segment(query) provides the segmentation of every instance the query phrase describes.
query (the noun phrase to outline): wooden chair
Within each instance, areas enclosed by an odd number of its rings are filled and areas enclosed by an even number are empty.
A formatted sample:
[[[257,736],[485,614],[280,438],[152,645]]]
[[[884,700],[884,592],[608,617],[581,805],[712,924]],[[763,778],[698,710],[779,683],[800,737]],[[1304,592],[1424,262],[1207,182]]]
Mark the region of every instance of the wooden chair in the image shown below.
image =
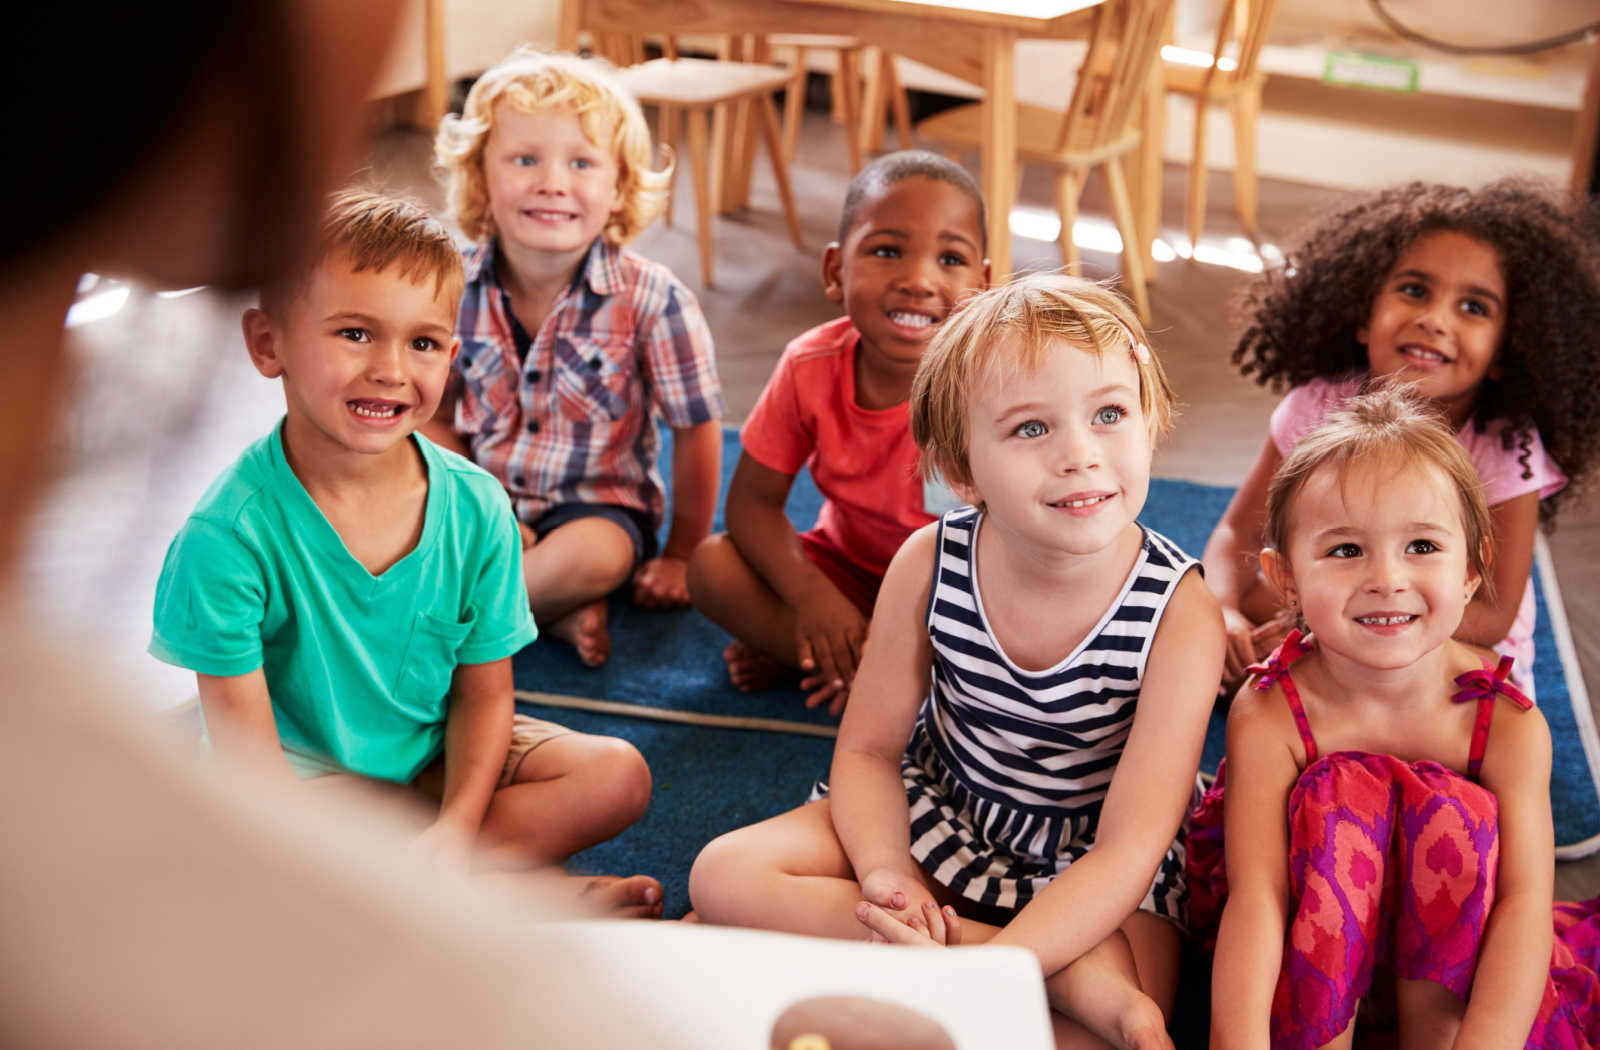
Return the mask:
[[[1187,224],[1191,247],[1196,244],[1204,224],[1206,200],[1205,140],[1209,105],[1228,104],[1232,115],[1236,158],[1234,178],[1236,211],[1243,230],[1253,240],[1256,234],[1256,128],[1265,76],[1258,68],[1260,51],[1268,32],[1276,0],[1224,0],[1216,41],[1209,64],[1202,66],[1164,60],[1165,90],[1192,98],[1196,105],[1193,155],[1188,179]]]
[[[1072,231],[1086,174],[1097,165],[1104,169],[1113,215],[1123,242],[1123,282],[1143,320],[1150,320],[1142,239],[1121,163],[1140,145],[1142,132],[1137,119],[1159,52],[1173,0],[1110,0],[1094,9],[1087,51],[1066,111],[1019,102],[1010,118],[1015,121],[1019,161],[1046,164],[1055,168],[1055,194],[1061,222],[1059,241],[1065,265],[1074,275],[1082,270]],[[945,111],[917,125],[918,133],[936,142],[959,148],[975,148],[980,144],[981,103]]]
[[[709,118],[716,109],[747,100],[754,110],[768,152],[790,235],[796,248],[804,248],[783,152],[778,116],[772,95],[791,81],[788,70],[765,64],[692,58],[664,57],[618,69],[615,78],[642,103],[658,106],[661,115],[660,136],[663,143],[676,151],[679,113],[685,118],[696,205],[701,276],[705,287],[713,285],[712,217],[717,208],[713,191],[713,161]]]
[[[863,151],[881,148],[884,108],[891,104],[902,150],[911,147],[909,107],[889,53],[877,48],[868,48],[856,37],[843,35],[786,33],[767,35],[766,45],[785,54],[795,81],[785,93],[784,142],[786,158],[792,162],[804,111],[808,51],[829,50],[836,52],[836,67],[832,82],[834,114],[847,129],[850,173],[860,170]]]

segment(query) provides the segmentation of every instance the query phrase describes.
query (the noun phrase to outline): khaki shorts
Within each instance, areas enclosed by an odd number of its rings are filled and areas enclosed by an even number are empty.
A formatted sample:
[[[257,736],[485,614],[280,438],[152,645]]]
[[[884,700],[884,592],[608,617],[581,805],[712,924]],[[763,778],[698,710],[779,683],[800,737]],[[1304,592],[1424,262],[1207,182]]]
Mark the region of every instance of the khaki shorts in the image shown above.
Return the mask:
[[[542,744],[574,731],[560,725],[516,713],[513,718],[511,741],[496,789],[506,787],[513,783],[521,763],[530,752]],[[413,781],[412,786],[433,799],[442,799],[444,785],[444,756],[442,755],[421,771]]]

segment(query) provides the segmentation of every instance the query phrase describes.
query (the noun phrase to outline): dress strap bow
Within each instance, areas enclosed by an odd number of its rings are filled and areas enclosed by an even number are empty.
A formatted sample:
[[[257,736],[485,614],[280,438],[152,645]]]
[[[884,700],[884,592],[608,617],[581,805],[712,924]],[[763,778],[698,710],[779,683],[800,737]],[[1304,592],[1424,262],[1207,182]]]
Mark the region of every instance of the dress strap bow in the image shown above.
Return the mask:
[[[1246,668],[1247,672],[1256,676],[1253,687],[1259,691],[1269,690],[1285,676],[1293,663],[1314,648],[1306,638],[1304,632],[1297,628],[1289,633],[1279,647],[1272,652],[1264,662],[1253,663]]]
[[[1532,709],[1534,702],[1507,679],[1514,659],[1507,655],[1501,657],[1497,666],[1492,672],[1486,667],[1462,673],[1455,678],[1455,684],[1461,687],[1451,698],[1458,703],[1491,699],[1497,694],[1507,698],[1524,710]]]

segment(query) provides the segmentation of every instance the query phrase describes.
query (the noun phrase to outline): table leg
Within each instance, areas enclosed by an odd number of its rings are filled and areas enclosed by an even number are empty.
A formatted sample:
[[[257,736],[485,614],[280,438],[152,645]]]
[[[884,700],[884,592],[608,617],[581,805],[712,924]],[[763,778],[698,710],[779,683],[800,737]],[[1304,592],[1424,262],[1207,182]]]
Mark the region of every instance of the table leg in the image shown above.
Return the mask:
[[[985,99],[982,105],[982,187],[989,215],[989,253],[993,283],[1000,284],[1010,279],[1012,268],[1009,216],[1017,194],[1015,182],[1017,138],[1015,96],[1015,30],[991,28],[984,31],[983,58]]]
[[[1135,219],[1141,234],[1145,275],[1148,282],[1153,283],[1158,272],[1154,258],[1153,245],[1161,230],[1163,195],[1163,178],[1166,96],[1162,63],[1159,58],[1153,64],[1143,103],[1143,133],[1135,170],[1129,171]],[[1174,14],[1170,11],[1160,37],[1165,42],[1173,39]]]
[[[579,33],[583,18],[583,0],[561,0],[560,15],[557,37],[557,43],[560,50],[576,53],[578,47]]]

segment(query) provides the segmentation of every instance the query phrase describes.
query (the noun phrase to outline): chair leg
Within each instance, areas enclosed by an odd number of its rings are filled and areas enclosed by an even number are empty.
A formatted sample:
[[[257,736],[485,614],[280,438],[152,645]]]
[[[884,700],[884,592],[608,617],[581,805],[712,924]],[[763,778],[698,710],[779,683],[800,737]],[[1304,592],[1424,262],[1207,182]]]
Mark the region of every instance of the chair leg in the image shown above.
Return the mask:
[[[792,163],[797,146],[798,135],[804,114],[805,94],[807,79],[806,48],[794,47],[794,76],[785,90],[783,139],[785,158]]]
[[[710,173],[711,160],[707,116],[704,108],[694,107],[687,110],[688,134],[693,167],[693,180],[696,203],[700,266],[703,285],[708,288],[712,286],[712,232],[711,228],[713,208]]]
[[[1235,144],[1235,172],[1234,177],[1236,209],[1240,223],[1247,237],[1255,241],[1257,234],[1256,144],[1255,139],[1257,121],[1260,109],[1261,89],[1259,84],[1240,90],[1233,100],[1232,107]]]
[[[1191,258],[1197,246],[1205,218],[1207,173],[1205,151],[1205,144],[1209,107],[1206,99],[1202,96],[1195,99],[1195,111],[1194,142],[1188,182],[1187,219],[1187,231],[1190,243]]]
[[[783,157],[777,112],[770,95],[763,95],[755,102],[774,173],[775,179],[792,241],[798,250],[804,248],[798,216],[795,207],[786,164]]]
[[[899,139],[901,150],[912,149],[913,143],[908,101],[906,90],[899,80],[893,54],[884,49],[881,53],[883,81],[888,92]]]
[[[1055,188],[1057,208],[1061,224],[1058,240],[1065,269],[1073,276],[1081,276],[1081,260],[1074,236],[1074,226],[1084,181],[1082,173],[1069,169],[1059,169],[1055,177]]]
[[[862,165],[862,153],[859,132],[861,117],[860,48],[852,49],[841,49],[839,67],[844,109],[842,122],[844,127],[851,175],[859,171]]]
[[[863,152],[878,152],[883,144],[883,120],[886,103],[884,92],[885,86],[882,57],[885,53],[880,48],[872,47],[863,52],[861,59],[863,84],[859,130],[859,141]]]
[[[1123,241],[1124,284],[1133,300],[1140,319],[1146,326],[1151,322],[1144,262],[1145,247],[1142,243],[1120,158],[1112,158],[1104,163],[1113,215]]]
[[[677,132],[679,121],[679,115],[676,107],[664,104],[659,107],[658,141],[669,151],[672,163],[663,215],[665,225],[671,227],[673,220],[673,211],[676,194],[676,184],[681,161],[677,148]]]

